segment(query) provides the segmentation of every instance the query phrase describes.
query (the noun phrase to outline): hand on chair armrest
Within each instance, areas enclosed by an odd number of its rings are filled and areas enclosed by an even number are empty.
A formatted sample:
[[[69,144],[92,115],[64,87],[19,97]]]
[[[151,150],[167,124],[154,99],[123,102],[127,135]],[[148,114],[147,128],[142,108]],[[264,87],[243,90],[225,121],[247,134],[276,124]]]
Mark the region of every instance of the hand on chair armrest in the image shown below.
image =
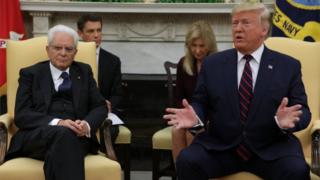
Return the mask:
[[[311,129],[312,137],[312,149],[311,169],[312,172],[317,175],[320,176],[320,121],[318,120],[319,121],[314,121],[313,125]]]
[[[9,124],[10,120],[7,114],[0,116],[0,166],[4,161],[4,160],[7,148],[7,143],[8,131],[7,131]]]
[[[112,124],[112,121],[110,119],[106,119],[103,123],[103,127],[104,131],[103,130],[105,145],[106,149],[105,153],[106,152],[107,157],[111,159],[116,161],[117,159],[112,143],[111,139],[110,128]]]

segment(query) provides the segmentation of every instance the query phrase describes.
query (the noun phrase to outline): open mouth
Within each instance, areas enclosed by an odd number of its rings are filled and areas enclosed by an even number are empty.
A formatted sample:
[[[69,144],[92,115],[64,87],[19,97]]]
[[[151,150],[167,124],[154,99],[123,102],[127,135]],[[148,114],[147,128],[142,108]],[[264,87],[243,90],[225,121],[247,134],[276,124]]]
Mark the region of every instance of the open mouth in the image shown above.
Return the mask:
[[[243,40],[243,37],[240,35],[236,35],[235,38],[236,41],[240,41]]]

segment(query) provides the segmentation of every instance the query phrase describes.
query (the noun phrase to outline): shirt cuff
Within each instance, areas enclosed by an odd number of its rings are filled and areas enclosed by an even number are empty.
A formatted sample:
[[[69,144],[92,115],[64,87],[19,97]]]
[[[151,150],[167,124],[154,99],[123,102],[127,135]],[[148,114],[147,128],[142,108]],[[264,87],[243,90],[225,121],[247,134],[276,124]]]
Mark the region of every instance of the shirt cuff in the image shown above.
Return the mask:
[[[204,124],[198,116],[196,114],[196,117],[198,121],[198,123],[192,127],[188,129],[189,132],[194,135],[198,133],[199,131],[199,130],[203,129],[204,125]]]
[[[88,122],[86,121],[84,121],[87,126],[88,130],[87,134],[85,136],[89,138],[91,137],[90,131],[91,133],[91,128]]]
[[[196,114],[196,117],[198,121],[198,123],[192,127],[196,127],[200,126],[204,127],[204,124],[198,116]]]
[[[49,122],[49,125],[54,126],[58,125],[58,122],[62,119],[55,118]]]

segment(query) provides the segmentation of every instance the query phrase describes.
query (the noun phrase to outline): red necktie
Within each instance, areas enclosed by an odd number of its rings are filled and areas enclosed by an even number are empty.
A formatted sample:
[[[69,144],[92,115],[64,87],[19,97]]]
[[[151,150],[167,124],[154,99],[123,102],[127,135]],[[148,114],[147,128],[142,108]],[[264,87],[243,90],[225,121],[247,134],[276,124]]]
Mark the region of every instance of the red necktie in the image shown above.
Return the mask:
[[[239,89],[239,93],[240,113],[240,119],[243,124],[245,124],[247,120],[250,107],[250,105],[253,95],[253,94],[252,71],[249,63],[251,59],[253,59],[254,58],[250,55],[246,55],[242,58],[246,60],[246,61],[242,75],[240,82]],[[237,154],[245,161],[249,160],[252,155],[244,143],[241,143],[236,149]]]

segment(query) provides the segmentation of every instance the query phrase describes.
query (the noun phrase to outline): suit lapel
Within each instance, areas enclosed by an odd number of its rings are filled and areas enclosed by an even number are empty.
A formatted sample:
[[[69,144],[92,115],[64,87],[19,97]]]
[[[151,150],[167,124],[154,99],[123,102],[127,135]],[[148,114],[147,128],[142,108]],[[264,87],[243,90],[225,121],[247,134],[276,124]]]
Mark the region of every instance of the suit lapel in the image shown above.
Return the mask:
[[[40,69],[39,70],[41,79],[40,82],[40,86],[44,96],[45,102],[47,109],[48,109],[51,103],[52,91],[53,93],[54,89],[53,81],[49,64],[49,61],[46,61],[48,62],[43,64],[44,67]],[[48,73],[49,72],[51,73]]]
[[[265,49],[262,55],[256,82],[254,92],[253,98],[251,104],[251,108],[249,112],[248,121],[249,121],[253,118],[256,111],[257,110],[260,103],[266,92],[267,88],[271,82],[273,78],[273,69],[276,68],[275,62],[270,53],[269,48],[268,50],[266,46]]]
[[[99,56],[98,71],[98,81],[97,79],[99,87],[102,88],[102,87],[104,83],[101,81],[104,81],[105,78],[103,76],[105,70],[106,72],[106,70],[102,68],[106,67],[105,63],[106,63],[103,59],[105,58],[104,51],[100,48]]]
[[[79,104],[80,95],[81,83],[82,81],[80,80],[84,77],[82,77],[80,72],[76,65],[75,66],[74,61],[70,67],[70,76],[72,84],[72,89],[73,103],[75,110],[78,108]]]
[[[237,80],[237,54],[235,50],[227,56],[224,66],[225,68],[225,70],[223,70],[223,76],[222,76],[224,80],[222,81],[224,82],[226,91],[230,106],[235,116],[235,119],[239,119],[240,112],[239,109],[239,102]]]

